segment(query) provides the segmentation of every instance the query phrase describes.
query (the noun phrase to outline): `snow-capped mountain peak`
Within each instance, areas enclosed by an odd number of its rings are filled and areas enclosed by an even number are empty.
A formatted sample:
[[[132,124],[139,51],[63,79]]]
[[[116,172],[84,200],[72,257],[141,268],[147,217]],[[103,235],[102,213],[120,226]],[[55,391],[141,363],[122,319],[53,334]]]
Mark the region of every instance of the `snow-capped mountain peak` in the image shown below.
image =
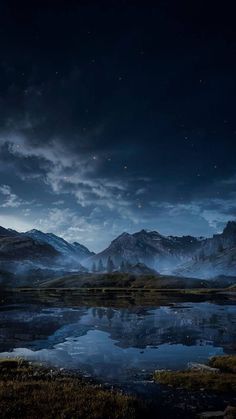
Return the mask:
[[[24,235],[36,240],[39,242],[49,244],[61,254],[64,256],[76,258],[81,261],[85,258],[93,255],[93,253],[89,251],[86,247],[77,243],[70,243],[61,237],[58,236],[53,233],[45,233],[37,229],[33,229],[24,233]]]

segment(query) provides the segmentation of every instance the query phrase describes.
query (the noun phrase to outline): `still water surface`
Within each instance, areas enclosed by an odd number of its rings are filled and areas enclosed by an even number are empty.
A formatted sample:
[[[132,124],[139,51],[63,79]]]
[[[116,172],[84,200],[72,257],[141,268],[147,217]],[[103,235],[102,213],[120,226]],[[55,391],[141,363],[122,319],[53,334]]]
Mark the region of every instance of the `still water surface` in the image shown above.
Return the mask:
[[[82,371],[85,374],[106,382],[119,384],[143,380],[156,369],[177,369],[186,368],[189,362],[205,362],[210,356],[234,352],[236,339],[236,304],[229,303],[203,302],[184,302],[161,306],[120,308],[114,307],[79,307],[73,306],[59,307],[25,303],[10,304],[6,302],[1,304],[0,315],[0,357],[11,356],[22,356],[28,360],[44,362],[55,367]]]

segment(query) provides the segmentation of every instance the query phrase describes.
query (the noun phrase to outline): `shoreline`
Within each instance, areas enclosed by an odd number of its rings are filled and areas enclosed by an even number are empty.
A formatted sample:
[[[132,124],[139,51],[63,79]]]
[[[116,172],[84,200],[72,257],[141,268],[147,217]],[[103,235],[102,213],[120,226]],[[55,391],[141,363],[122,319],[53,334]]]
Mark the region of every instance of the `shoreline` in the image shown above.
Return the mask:
[[[1,290],[8,292],[28,292],[26,291],[35,292],[47,292],[54,291],[58,292],[69,291],[90,292],[102,292],[102,293],[115,291],[113,292],[125,292],[129,293],[133,292],[150,293],[164,294],[168,293],[173,294],[181,294],[186,295],[190,294],[201,295],[212,295],[223,294],[236,295],[236,290],[230,290],[230,288],[164,288],[132,287],[126,288],[128,287],[81,287],[76,287],[24,287],[4,288]]]
[[[7,419],[19,418],[30,419],[74,418],[83,419],[108,419],[113,418],[117,419],[166,418],[204,418],[209,411],[222,413],[220,417],[230,419],[234,417],[236,406],[236,394],[229,394],[224,390],[220,393],[207,388],[207,381],[204,382],[206,388],[202,388],[202,379],[204,372],[162,370],[162,372],[154,372],[152,385],[154,394],[147,396],[138,392],[120,388],[111,384],[102,383],[91,377],[86,377],[79,371],[74,371],[52,367],[41,363],[27,361],[22,358],[1,358],[0,363],[0,404],[3,413],[0,418]],[[178,380],[183,376],[183,373],[202,378],[199,382],[195,382],[193,387],[185,388],[185,383]],[[219,366],[219,359],[230,357],[215,357],[215,365]],[[209,373],[205,372],[208,381]],[[212,373],[216,378],[218,373]],[[163,382],[158,384],[158,379]],[[234,357],[234,366],[236,357]]]
[[[29,419],[40,418],[50,419],[55,418],[104,418],[126,419],[128,417],[131,419],[141,418],[143,414],[147,414],[148,408],[143,401],[134,396],[125,393],[117,388],[109,387],[96,381],[96,379],[85,377],[79,372],[50,367],[50,366],[28,361],[21,358],[2,358],[0,361],[0,404],[2,411],[1,418],[25,418]]]

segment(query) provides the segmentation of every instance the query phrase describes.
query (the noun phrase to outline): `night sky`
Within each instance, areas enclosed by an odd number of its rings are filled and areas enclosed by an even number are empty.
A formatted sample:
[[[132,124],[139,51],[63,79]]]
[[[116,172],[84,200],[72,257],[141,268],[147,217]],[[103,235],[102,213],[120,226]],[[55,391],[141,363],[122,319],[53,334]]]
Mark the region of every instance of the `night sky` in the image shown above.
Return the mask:
[[[99,250],[124,231],[133,232],[144,228],[175,235],[189,234],[209,236],[221,230],[227,221],[236,217],[236,38],[235,15],[227,2],[169,0],[156,2],[121,1],[8,1],[0,1],[0,225],[24,231],[33,228],[56,233],[71,241],[79,241],[93,250]]]

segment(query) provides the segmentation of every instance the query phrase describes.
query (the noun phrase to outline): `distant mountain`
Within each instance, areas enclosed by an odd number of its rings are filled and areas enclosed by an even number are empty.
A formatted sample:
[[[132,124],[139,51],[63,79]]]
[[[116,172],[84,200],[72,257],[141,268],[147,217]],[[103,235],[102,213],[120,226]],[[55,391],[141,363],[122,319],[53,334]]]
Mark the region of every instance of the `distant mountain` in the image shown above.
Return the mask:
[[[23,233],[18,232],[10,229],[6,229],[0,226],[0,259],[36,259],[40,257],[63,256],[78,262],[95,254],[89,251],[86,247],[76,242],[72,244],[52,233],[43,233],[42,231],[34,229]]]
[[[232,276],[236,276],[236,248],[228,249],[220,253],[197,260],[195,259],[189,261],[181,265],[175,270],[174,269],[173,274],[180,276],[184,276],[202,278],[214,278],[220,275]]]
[[[19,234],[15,234],[15,235],[10,232],[9,236],[0,236],[0,260],[22,260],[29,259],[33,260],[38,259],[50,258],[58,256],[59,254],[53,247],[47,244],[40,243],[36,241],[29,237],[24,236]]]
[[[139,275],[162,273],[195,278],[209,278],[223,276],[236,276],[236,221],[229,221],[221,234],[216,234],[211,238],[198,238],[190,236],[165,236],[155,231],[142,230],[133,234],[124,233],[114,239],[106,249],[95,255],[84,246],[76,242],[70,243],[52,233],[44,233],[36,229],[23,233],[19,233],[13,230],[0,227],[0,271],[13,273],[19,276],[33,273],[37,276],[39,271],[42,278],[49,275],[49,272],[56,271],[58,275],[75,272],[84,272],[88,269],[100,273],[115,271],[133,273]]]
[[[44,233],[38,230],[34,230],[24,233],[20,233],[13,230],[0,227],[0,283],[6,283],[6,278],[11,278],[11,285],[16,284],[24,285],[31,284],[35,281],[40,280],[45,277],[62,276],[66,273],[75,272],[84,272],[88,270],[82,266],[80,262],[83,259],[94,254],[85,247],[78,243],[70,244],[63,239],[51,233]]]
[[[211,238],[203,240],[201,247],[193,255],[191,260],[177,268],[174,272],[175,274],[182,275],[195,276],[203,278],[214,277],[220,275],[236,275],[236,221],[229,221],[221,234],[216,234]]]
[[[89,251],[86,247],[76,242],[72,244],[68,242],[62,238],[52,233],[43,233],[42,231],[35,229],[23,233],[25,236],[30,237],[36,240],[40,243],[48,244],[54,248],[58,252],[62,255],[66,257],[71,258],[75,261],[79,261],[80,262],[84,259],[90,256],[94,255],[94,253]]]
[[[115,268],[119,268],[121,264],[125,263],[133,266],[140,263],[154,269],[163,274],[173,274],[183,276],[206,278],[222,275],[236,276],[236,221],[229,221],[221,234],[217,234],[210,238],[186,236],[179,237],[173,236],[164,236],[155,231],[150,231],[142,230],[134,234],[124,233],[119,236],[104,250],[91,258],[87,263],[99,263],[100,259],[102,263],[105,267],[109,258],[115,264]]]
[[[201,245],[202,239],[189,236],[178,237],[172,236],[164,236],[155,231],[150,231],[142,230],[134,234],[124,233],[111,242],[110,246],[90,259],[94,262],[101,260],[105,265],[109,257],[112,259],[115,265],[120,265],[122,261],[126,261],[133,265],[139,263],[143,263],[157,270],[161,270],[166,266],[176,266],[177,262],[185,260],[190,257],[191,254],[199,249]]]
[[[72,244],[78,253],[79,251],[84,259],[85,257],[86,259],[86,257],[95,255],[95,253],[91,251],[85,246],[77,242],[73,242]]]
[[[9,237],[19,235],[21,234],[19,233],[14,230],[10,229],[6,229],[0,226],[0,238],[3,237]]]
[[[226,250],[236,247],[236,221],[229,221],[221,234],[217,234],[215,235],[211,238],[205,240],[201,248],[201,251],[204,255],[204,257],[208,257],[213,255],[213,256]]]

